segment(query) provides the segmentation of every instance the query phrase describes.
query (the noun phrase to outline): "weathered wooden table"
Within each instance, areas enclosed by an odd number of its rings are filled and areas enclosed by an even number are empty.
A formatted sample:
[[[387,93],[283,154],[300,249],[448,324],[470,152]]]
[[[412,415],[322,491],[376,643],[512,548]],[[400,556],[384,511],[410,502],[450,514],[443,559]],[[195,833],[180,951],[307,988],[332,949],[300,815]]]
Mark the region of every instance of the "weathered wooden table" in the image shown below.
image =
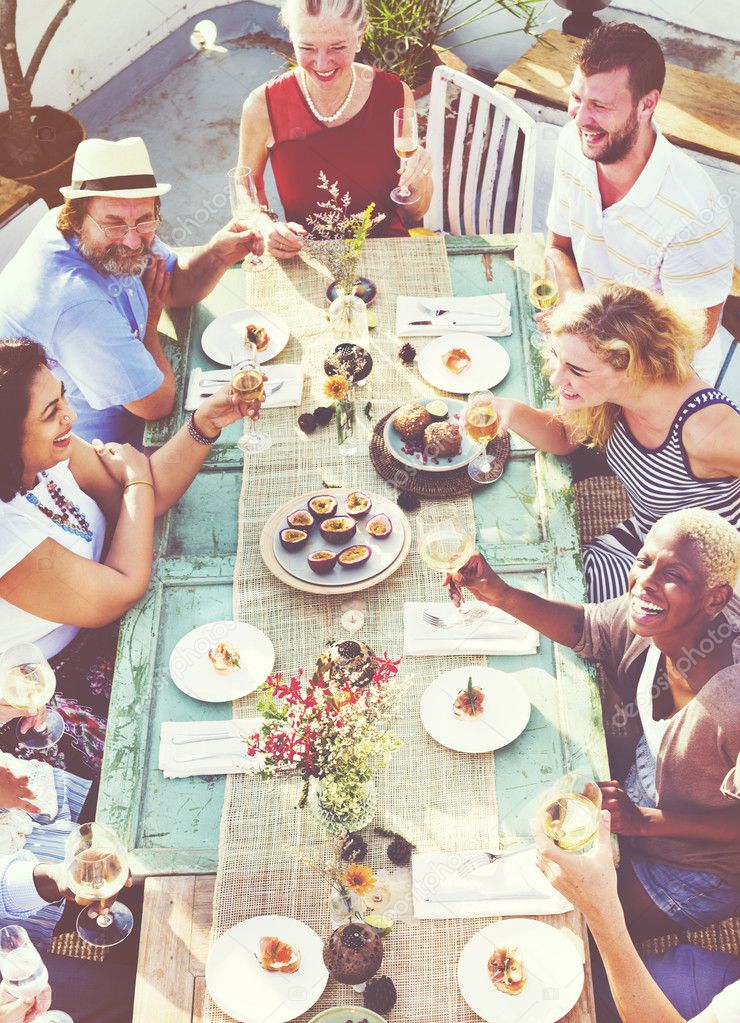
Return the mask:
[[[131,852],[132,870],[140,875],[214,872],[224,783],[220,777],[165,780],[157,765],[161,721],[229,718],[231,706],[199,703],[182,694],[169,678],[168,659],[177,640],[197,624],[230,617],[238,500],[243,460],[234,444],[242,428],[238,423],[224,433],[189,490],[159,525],[153,578],[145,598],[125,616],[120,637],[97,816],[115,827]],[[490,663],[507,672],[536,668],[525,676],[533,709],[529,725],[517,742],[496,754],[497,796],[503,837],[527,835],[533,800],[550,779],[575,766],[590,766],[597,776],[609,777],[596,681],[576,656],[544,639],[536,655],[491,658]],[[496,568],[536,591],[579,601],[584,595],[574,499],[568,466],[558,459],[540,454],[514,438],[513,454],[500,481],[474,496],[479,547]],[[504,290],[512,300],[514,334],[503,342],[511,356],[511,371],[494,392],[540,404],[546,400],[545,386],[529,336],[534,327],[525,286],[510,261],[515,238],[448,238],[448,252],[455,295],[470,295]],[[162,442],[182,420],[182,391],[192,365],[209,366],[198,342],[204,326],[214,317],[244,304],[242,271],[234,267],[206,302],[179,315],[172,324],[174,339],[170,349],[180,389],[176,414],[150,430],[149,442]],[[265,412],[268,431],[271,416],[296,415],[296,409]]]

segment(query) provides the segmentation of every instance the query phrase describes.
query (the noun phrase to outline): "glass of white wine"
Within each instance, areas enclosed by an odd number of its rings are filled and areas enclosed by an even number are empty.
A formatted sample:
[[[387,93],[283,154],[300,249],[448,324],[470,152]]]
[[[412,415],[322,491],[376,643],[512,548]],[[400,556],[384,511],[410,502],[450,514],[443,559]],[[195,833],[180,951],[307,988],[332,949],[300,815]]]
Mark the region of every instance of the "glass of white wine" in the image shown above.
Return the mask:
[[[48,984],[48,971],[41,957],[22,926],[13,925],[0,928],[0,968],[4,988],[19,1000],[30,1000],[42,993]],[[50,1010],[39,1016],[34,1016],[35,1023],[73,1023],[72,1019],[67,1013],[56,1010]]]
[[[103,823],[93,822],[80,825],[69,835],[65,844],[65,866],[67,871],[69,888],[79,897],[93,901],[113,899],[124,886],[128,878],[128,859],[123,845],[114,831]],[[77,918],[77,932],[84,941],[96,947],[108,947],[121,943],[133,929],[133,915],[125,904],[115,901],[94,918],[89,917],[87,908],[83,909]]]
[[[500,417],[496,408],[493,394],[489,390],[471,393],[463,413],[463,424],[466,434],[481,447],[479,454],[468,464],[468,475],[478,483],[489,484],[499,479],[503,471],[503,463],[496,465],[487,453],[487,444],[498,435],[500,428]]]
[[[599,818],[602,802],[601,790],[595,781],[581,772],[571,772],[561,778],[550,787],[540,803],[540,814],[543,827],[548,837],[561,849],[581,853],[587,852],[591,847],[599,829]]]
[[[36,714],[54,695],[56,688],[55,673],[37,645],[30,643],[22,643],[9,647],[0,658],[0,700],[18,710],[23,717]],[[44,724],[23,733],[17,725],[17,738],[20,745],[33,750],[42,750],[54,745],[60,740],[65,731],[64,720],[56,710],[48,709]]]
[[[406,163],[416,152],[419,146],[418,135],[418,125],[416,112],[413,108],[401,107],[394,112],[394,145],[395,151],[402,163],[402,168],[405,168]],[[414,203],[418,198],[418,193],[406,186],[398,185],[391,191],[390,196],[393,201],[400,205],[406,205]]]
[[[475,550],[475,541],[472,533],[466,525],[458,509],[453,504],[443,503],[423,508],[417,515],[416,522],[421,557],[430,568],[446,574],[457,571],[465,565]],[[461,592],[460,619],[464,622],[471,609],[466,604]]]
[[[264,393],[264,379],[255,344],[247,341],[241,350],[231,352],[231,388],[240,400],[247,402],[260,401]],[[267,450],[272,444],[272,438],[267,434],[257,429],[256,421],[249,417],[246,431],[238,441],[239,449],[246,453],[257,454]]]
[[[247,167],[231,168],[227,173],[229,184],[229,191],[232,216],[242,222],[250,229],[262,235],[260,227],[262,219],[266,214],[262,211],[257,188],[251,168]],[[258,256],[252,253],[249,258],[247,265],[254,270],[262,270],[269,266],[272,261],[268,255]]]
[[[559,295],[554,266],[550,258],[546,257],[538,269],[530,272],[529,300],[533,307],[540,312],[546,312],[557,306],[559,299]],[[543,334],[537,330],[530,339],[532,344],[539,346],[543,340]]]

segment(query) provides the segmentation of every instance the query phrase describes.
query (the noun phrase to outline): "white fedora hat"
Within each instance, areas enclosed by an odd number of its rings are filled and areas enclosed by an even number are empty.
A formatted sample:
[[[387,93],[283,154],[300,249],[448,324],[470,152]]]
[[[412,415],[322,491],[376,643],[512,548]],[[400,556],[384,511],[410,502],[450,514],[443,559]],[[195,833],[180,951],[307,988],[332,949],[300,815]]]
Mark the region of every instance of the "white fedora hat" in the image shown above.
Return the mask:
[[[171,184],[157,184],[145,144],[140,137],[131,137],[116,142],[94,138],[84,140],[77,146],[72,172],[71,185],[60,188],[61,194],[67,199],[101,196],[125,198],[141,198],[165,195],[171,188]]]

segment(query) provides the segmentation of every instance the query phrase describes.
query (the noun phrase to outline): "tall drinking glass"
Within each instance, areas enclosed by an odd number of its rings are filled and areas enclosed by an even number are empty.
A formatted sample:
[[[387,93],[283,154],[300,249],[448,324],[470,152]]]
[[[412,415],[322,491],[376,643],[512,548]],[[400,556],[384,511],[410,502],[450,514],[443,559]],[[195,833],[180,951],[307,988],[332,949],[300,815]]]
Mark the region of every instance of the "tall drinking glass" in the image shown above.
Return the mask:
[[[416,152],[419,146],[417,117],[414,109],[404,107],[397,109],[394,113],[394,147],[397,155],[402,162],[402,168],[405,168],[406,163]],[[395,203],[402,205],[413,204],[418,198],[418,193],[406,186],[398,185],[391,191],[390,196]]]
[[[555,307],[559,300],[559,293],[553,264],[550,258],[546,257],[540,266],[530,272],[529,300],[533,307],[540,312],[545,312]],[[539,345],[543,340],[543,334],[538,330],[531,336],[530,340],[533,345]]]
[[[471,393],[463,415],[463,425],[468,436],[482,448],[468,466],[468,475],[477,482],[487,484],[499,479],[503,471],[503,463],[496,465],[487,454],[487,444],[498,435],[500,428],[500,419],[492,393],[488,390]]]
[[[469,530],[457,508],[453,504],[443,503],[423,508],[417,515],[416,522],[421,557],[431,569],[444,573],[452,573],[463,567],[475,551],[475,542],[473,533]],[[459,609],[460,619],[463,623],[472,611],[460,593],[461,603]]]
[[[23,643],[9,647],[0,658],[0,700],[18,710],[22,716],[34,715],[53,697],[56,687],[56,678],[53,670],[41,651],[35,644]],[[17,737],[19,744],[29,749],[38,750],[46,749],[57,743],[65,732],[64,720],[57,711],[49,709],[44,724],[21,734],[19,722],[17,729]]]
[[[43,992],[48,983],[48,972],[37,950],[23,927],[13,925],[0,928],[0,969],[5,989],[20,1000],[31,1000]],[[73,1023],[72,1019],[67,1013],[56,1010],[50,1010],[40,1016],[34,1016],[35,1023]]]
[[[548,837],[561,849],[581,853],[588,852],[598,832],[602,797],[601,790],[595,781],[580,772],[571,772],[554,783],[541,800],[540,814],[543,827]]]
[[[67,870],[69,887],[77,896],[94,901],[111,899],[123,888],[128,877],[128,859],[123,845],[114,831],[102,823],[93,822],[80,825],[70,834],[65,844],[65,866]],[[87,908],[83,909],[77,920],[77,932],[84,941],[96,947],[107,947],[118,944],[126,938],[133,928],[133,916],[129,908],[119,902],[114,902],[94,919],[89,917]]]
[[[232,352],[231,357],[231,388],[240,399],[246,402],[260,401],[264,393],[264,380],[255,345],[251,342],[246,342],[241,350]],[[257,454],[269,449],[272,444],[272,438],[267,434],[257,429],[256,421],[250,417],[247,422],[247,430],[238,441],[239,449],[246,453]]]
[[[245,167],[238,167],[231,169],[227,172],[232,216],[242,222],[250,229],[261,234],[260,223],[263,216],[256,185],[251,168]],[[249,258],[247,265],[254,270],[261,270],[270,265],[271,259],[264,255],[260,257],[252,253]]]

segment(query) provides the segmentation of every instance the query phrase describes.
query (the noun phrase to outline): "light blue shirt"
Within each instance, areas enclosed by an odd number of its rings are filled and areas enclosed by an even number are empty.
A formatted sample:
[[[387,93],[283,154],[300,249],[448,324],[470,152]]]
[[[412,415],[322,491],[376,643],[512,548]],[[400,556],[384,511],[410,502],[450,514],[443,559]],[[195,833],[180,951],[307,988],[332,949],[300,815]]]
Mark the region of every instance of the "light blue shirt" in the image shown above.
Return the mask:
[[[68,241],[56,228],[58,208],[44,216],[0,275],[0,338],[27,337],[43,344],[55,372],[64,382],[70,402],[79,416],[74,431],[85,440],[122,441],[134,439],[141,423],[122,406],[150,395],[161,385],[164,376],[143,344],[148,310],[148,300],[140,277],[114,277],[98,273],[81,254],[77,236]],[[161,240],[155,239],[152,252],[164,257],[167,271],[172,271],[177,263],[176,255]]]

